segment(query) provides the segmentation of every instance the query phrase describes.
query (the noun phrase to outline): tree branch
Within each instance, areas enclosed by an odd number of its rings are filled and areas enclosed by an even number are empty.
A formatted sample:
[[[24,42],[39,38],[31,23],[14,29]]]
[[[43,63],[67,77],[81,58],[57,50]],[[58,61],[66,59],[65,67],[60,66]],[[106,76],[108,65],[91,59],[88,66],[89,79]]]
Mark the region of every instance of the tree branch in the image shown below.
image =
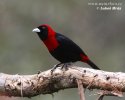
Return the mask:
[[[117,72],[109,72],[98,70],[91,69],[87,68],[83,68],[75,66],[71,66],[73,67],[69,67],[68,70],[64,71],[59,68],[58,68],[54,71],[52,75],[51,74],[51,70],[46,71],[38,73],[39,74],[29,75],[10,75],[2,73],[0,73],[0,94],[2,95],[11,96],[15,96],[32,97],[41,94],[50,94],[58,91],[63,89],[72,88],[77,88],[77,78],[79,81],[80,79],[82,83],[84,88],[93,89],[97,89],[111,91],[110,94],[113,93],[117,93],[125,92],[125,73]],[[120,96],[122,96],[121,94]]]

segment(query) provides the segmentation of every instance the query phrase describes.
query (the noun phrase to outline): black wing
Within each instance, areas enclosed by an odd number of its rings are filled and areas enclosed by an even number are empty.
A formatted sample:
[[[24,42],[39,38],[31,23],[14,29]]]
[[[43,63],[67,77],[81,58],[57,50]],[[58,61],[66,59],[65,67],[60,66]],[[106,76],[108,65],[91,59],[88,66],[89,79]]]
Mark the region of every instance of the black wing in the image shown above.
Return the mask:
[[[60,45],[60,47],[61,45],[64,50],[68,50],[69,51],[70,49],[70,52],[79,54],[83,53],[82,54],[86,55],[80,47],[70,39],[67,37],[59,33],[57,33],[56,38]]]

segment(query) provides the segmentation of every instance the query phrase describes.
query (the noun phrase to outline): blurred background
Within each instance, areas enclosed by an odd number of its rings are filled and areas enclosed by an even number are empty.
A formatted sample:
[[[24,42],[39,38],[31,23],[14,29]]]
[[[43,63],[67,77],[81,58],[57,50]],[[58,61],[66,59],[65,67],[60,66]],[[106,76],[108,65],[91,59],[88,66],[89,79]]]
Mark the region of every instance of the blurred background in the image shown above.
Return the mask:
[[[115,71],[120,71],[125,72],[125,13],[125,7],[124,5],[125,1],[121,0],[52,0],[0,0],[0,71],[4,73],[13,74],[33,74],[40,70],[42,71],[47,70],[53,67],[53,66],[59,62],[53,58],[49,53],[44,45],[35,33],[32,33],[32,29],[42,24],[49,24],[55,30],[67,36],[77,43],[98,66],[103,70],[117,72]],[[66,90],[60,91],[58,93],[54,93],[54,98],[50,95],[42,95],[31,98],[33,100],[79,100],[79,97],[77,89],[70,89]],[[96,10],[96,6],[89,6],[87,2],[101,2],[103,1],[110,2],[110,1],[114,2],[118,2],[122,3],[121,7],[123,8],[119,11],[115,10],[116,11],[106,11]],[[87,91],[86,94],[86,100],[96,100],[97,96],[95,92]],[[3,100],[30,100],[27,98],[16,98],[0,97]],[[104,99],[109,100],[113,99],[116,100],[124,100],[125,98],[107,97]],[[80,66],[89,67],[89,66],[81,62],[77,62],[76,65]]]

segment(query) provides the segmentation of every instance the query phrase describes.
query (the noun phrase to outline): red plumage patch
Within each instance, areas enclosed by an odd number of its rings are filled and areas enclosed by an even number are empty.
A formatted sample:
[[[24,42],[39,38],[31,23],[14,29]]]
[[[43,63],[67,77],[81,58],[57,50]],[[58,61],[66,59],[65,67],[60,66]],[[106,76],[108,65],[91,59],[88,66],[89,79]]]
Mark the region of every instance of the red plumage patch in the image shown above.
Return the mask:
[[[58,40],[57,42],[55,35],[57,34],[53,31],[55,30],[51,30],[53,29],[49,26],[47,25],[44,25],[48,27],[48,38],[47,39],[43,41],[46,46],[50,52],[51,51],[52,51],[58,47],[59,45]]]
[[[49,38],[44,41],[43,41],[46,46],[50,52],[51,51],[52,51],[57,48],[59,44],[56,39],[55,37],[50,37],[52,38]]]
[[[86,62],[89,60],[88,56],[84,55],[85,54],[80,54],[81,58],[81,61]]]

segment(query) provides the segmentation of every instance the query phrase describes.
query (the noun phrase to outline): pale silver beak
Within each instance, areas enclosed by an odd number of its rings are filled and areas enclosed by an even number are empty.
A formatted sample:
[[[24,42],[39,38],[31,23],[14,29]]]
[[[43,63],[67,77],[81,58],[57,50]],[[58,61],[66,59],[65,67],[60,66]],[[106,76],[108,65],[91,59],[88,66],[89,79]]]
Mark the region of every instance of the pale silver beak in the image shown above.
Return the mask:
[[[31,31],[33,32],[39,32],[41,31],[37,28],[36,28]]]

